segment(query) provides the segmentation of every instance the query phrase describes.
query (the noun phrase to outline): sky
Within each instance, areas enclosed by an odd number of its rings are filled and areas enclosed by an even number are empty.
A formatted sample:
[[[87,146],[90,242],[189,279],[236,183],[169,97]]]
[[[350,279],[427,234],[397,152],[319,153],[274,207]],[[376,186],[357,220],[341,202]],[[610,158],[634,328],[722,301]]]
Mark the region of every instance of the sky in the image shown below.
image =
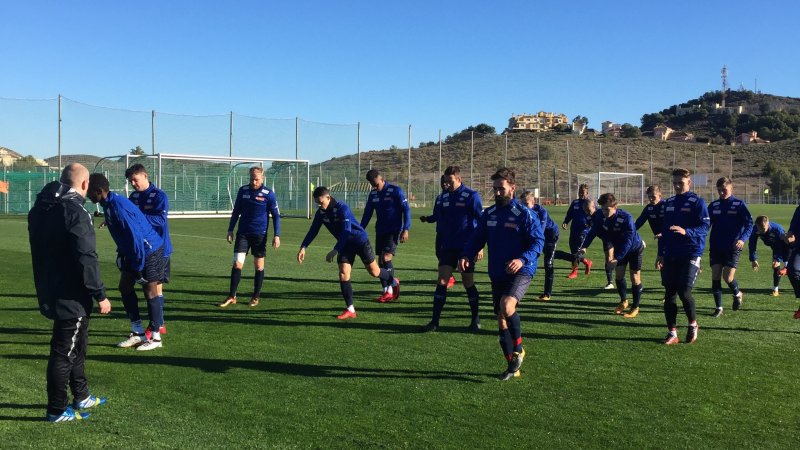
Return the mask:
[[[56,154],[57,128],[52,117],[53,102],[18,99],[52,99],[61,94],[68,99],[62,107],[64,152],[114,153],[138,145],[151,150],[151,112],[157,110],[157,148],[228,154],[230,113],[233,112],[238,149],[278,146],[274,153],[293,153],[295,117],[300,119],[301,158],[312,159],[355,152],[356,123],[361,123],[361,150],[407,145],[408,125],[412,125],[412,146],[484,122],[502,131],[512,114],[550,111],[589,118],[589,126],[599,128],[603,120],[639,125],[641,116],[721,88],[720,70],[726,64],[730,88],[743,87],[777,95],[800,97],[800,53],[796,31],[800,2],[787,0],[560,2],[406,0],[402,2],[364,1],[139,1],[135,2],[0,0],[0,62],[0,145],[44,158]]]

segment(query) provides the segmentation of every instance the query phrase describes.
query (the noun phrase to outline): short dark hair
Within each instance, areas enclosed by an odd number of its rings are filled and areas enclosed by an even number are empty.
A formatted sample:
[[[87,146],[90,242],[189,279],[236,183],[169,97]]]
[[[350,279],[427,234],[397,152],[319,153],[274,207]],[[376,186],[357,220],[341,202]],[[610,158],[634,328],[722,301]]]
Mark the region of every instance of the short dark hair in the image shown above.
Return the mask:
[[[125,178],[129,180],[132,176],[141,173],[147,174],[146,168],[142,164],[138,163],[137,163],[126,169],[125,174]]]
[[[525,190],[519,195],[519,199],[525,202],[529,199],[534,199],[535,202],[535,195],[534,191],[526,190]]]
[[[366,174],[366,178],[370,183],[374,182],[377,177],[382,177],[382,174],[379,170],[375,169],[370,169]]]
[[[446,176],[456,176],[456,177],[460,176],[460,167],[458,166],[449,166],[445,169],[444,174]]]
[[[318,198],[329,194],[330,192],[328,188],[324,186],[318,186],[320,187],[315,188],[312,194],[313,198]]]
[[[601,206],[616,207],[617,205],[617,201],[613,193],[604,193],[599,197],[598,202]]]
[[[491,181],[502,179],[508,182],[509,184],[514,185],[516,184],[515,179],[515,173],[513,169],[503,167],[497,170],[491,177]]]
[[[691,173],[688,169],[682,168],[674,168],[671,174],[673,177],[678,176],[682,178],[689,178],[691,174]]]
[[[660,187],[659,185],[652,185],[648,187],[646,191],[647,194],[653,194],[657,192],[659,193],[661,192]]]
[[[732,180],[728,177],[720,177],[716,182],[716,187],[721,187],[732,184]]]
[[[585,190],[588,192],[589,191],[589,187],[588,184],[584,183],[583,183],[579,185],[578,190],[579,192]]]
[[[88,192],[108,192],[110,189],[110,184],[107,178],[103,174],[99,173],[92,173],[89,178]]]
[[[755,224],[758,225],[762,225],[767,224],[769,223],[769,219],[768,216],[764,215],[760,215],[762,216],[758,216],[755,220]]]
[[[440,186],[443,190],[447,181],[445,174],[440,177]]]

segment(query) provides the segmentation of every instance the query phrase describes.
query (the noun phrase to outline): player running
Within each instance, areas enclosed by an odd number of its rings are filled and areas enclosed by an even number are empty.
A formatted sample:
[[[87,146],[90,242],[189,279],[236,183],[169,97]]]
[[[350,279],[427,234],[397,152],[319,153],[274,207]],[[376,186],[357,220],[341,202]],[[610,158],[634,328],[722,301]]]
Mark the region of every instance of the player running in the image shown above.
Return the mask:
[[[749,240],[749,259],[751,263],[753,271],[757,271],[759,268],[756,251],[759,238],[772,250],[773,288],[771,294],[774,297],[779,296],[779,285],[781,277],[787,274],[786,264],[789,259],[790,249],[789,245],[785,242],[785,233],[783,228],[780,224],[770,221],[767,216],[763,215],[756,218],[754,228]]]
[[[274,191],[264,186],[264,176],[262,167],[251,167],[249,171],[250,183],[240,188],[237,195],[229,224],[227,235],[227,243],[233,242],[233,230],[239,220],[239,224],[235,238],[233,266],[231,272],[228,297],[217,306],[224,308],[237,302],[237,291],[241,278],[242,270],[248,250],[253,254],[255,268],[253,293],[248,305],[252,308],[259,304],[264,278],[264,264],[266,252],[266,243],[269,225],[268,216],[272,216],[274,235],[271,245],[277,250],[280,246],[280,213]]]
[[[296,258],[301,265],[304,261],[306,248],[310,245],[317,235],[323,224],[336,240],[335,246],[326,256],[326,261],[331,263],[336,256],[339,269],[339,279],[341,292],[347,308],[336,318],[340,320],[355,319],[357,315],[353,302],[353,289],[350,281],[352,265],[357,254],[371,276],[379,278],[383,282],[391,283],[391,272],[378,266],[366,232],[356,220],[349,206],[345,203],[337,200],[330,196],[329,190],[323,186],[315,188],[312,194],[315,203],[319,206],[309,230],[302,243]]]
[[[570,229],[569,240],[570,253],[572,256],[572,270],[566,278],[573,279],[577,277],[578,267],[579,261],[585,265],[585,274],[589,276],[593,262],[584,256],[586,255],[579,255],[578,251],[591,225],[590,218],[583,209],[583,201],[589,199],[589,190],[587,184],[581,184],[578,189],[578,199],[573,200],[570,205],[564,220],[561,225],[562,229],[566,230],[569,224]]]
[[[554,258],[559,237],[559,228],[552,219],[546,209],[536,202],[534,192],[530,191],[523,191],[519,199],[530,209],[534,216],[534,218],[539,220],[544,234],[543,257],[543,261],[545,269],[545,278],[543,294],[538,297],[539,301],[551,301],[554,279]]]

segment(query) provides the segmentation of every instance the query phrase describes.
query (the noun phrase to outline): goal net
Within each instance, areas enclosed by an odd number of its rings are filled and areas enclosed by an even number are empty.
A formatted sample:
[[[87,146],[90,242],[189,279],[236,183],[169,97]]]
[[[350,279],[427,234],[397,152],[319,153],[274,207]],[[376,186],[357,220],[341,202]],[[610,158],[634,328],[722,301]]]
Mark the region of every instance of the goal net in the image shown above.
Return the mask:
[[[246,158],[172,154],[161,153],[153,155],[124,155],[104,158],[95,165],[94,172],[102,173],[109,179],[112,190],[128,195],[132,189],[124,177],[125,169],[138,162],[146,167],[150,181],[167,193],[170,205],[169,217],[229,217],[239,188],[249,183],[249,168],[260,167],[264,170],[264,186],[274,191],[282,216],[310,218],[311,207],[309,169],[309,162],[305,160]]]
[[[597,172],[598,173],[576,174],[578,185],[587,184],[589,188],[590,197],[597,198],[604,193],[613,193],[619,204],[644,204],[645,191],[644,180],[644,175],[639,173]]]

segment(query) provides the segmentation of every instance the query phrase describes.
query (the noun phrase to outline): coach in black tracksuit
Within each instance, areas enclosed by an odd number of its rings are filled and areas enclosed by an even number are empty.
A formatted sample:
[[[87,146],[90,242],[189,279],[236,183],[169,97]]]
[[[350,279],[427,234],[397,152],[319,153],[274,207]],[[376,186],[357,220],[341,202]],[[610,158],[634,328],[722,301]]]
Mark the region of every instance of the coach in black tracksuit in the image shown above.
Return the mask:
[[[28,227],[35,285],[41,313],[54,322],[47,373],[48,414],[59,415],[66,410],[68,401],[67,384],[77,402],[90,396],[84,371],[84,364],[87,344],[89,316],[93,308],[93,301],[97,301],[101,314],[109,314],[111,307],[100,277],[95,237],[91,216],[84,207],[89,175],[88,170],[80,164],[69,164],[62,173],[61,180],[48,183],[38,195],[34,206],[28,214]]]

